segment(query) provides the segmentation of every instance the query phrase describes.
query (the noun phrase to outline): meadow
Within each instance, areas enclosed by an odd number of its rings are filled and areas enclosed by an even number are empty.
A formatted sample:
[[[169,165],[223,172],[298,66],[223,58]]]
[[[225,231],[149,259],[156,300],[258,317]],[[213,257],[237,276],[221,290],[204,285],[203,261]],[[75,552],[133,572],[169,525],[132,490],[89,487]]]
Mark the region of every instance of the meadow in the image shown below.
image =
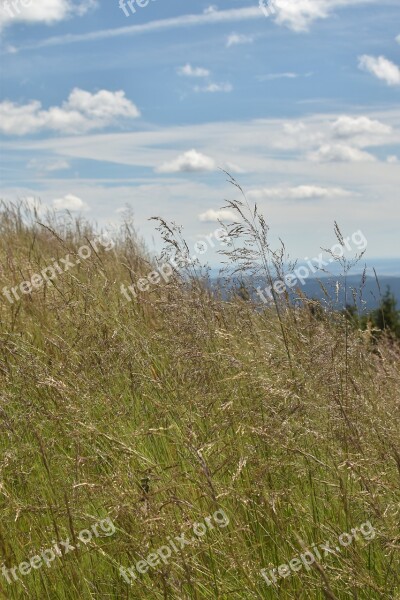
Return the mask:
[[[9,600],[169,599],[400,600],[400,346],[388,333],[375,338],[370,329],[359,331],[339,312],[314,310],[312,300],[296,307],[286,299],[260,309],[241,292],[223,300],[202,283],[192,265],[184,277],[178,274],[127,301],[119,289],[151,271],[155,264],[128,220],[120,229],[112,249],[100,245],[78,264],[79,250],[99,234],[90,223],[3,204],[0,216],[0,288],[17,286],[68,255],[75,265],[10,302],[2,295],[0,299],[0,562],[0,597]],[[271,278],[271,264],[278,268],[283,255],[268,248],[268,227],[256,211],[241,225],[231,225],[232,237],[251,239],[254,245],[234,246],[229,257],[241,269],[256,261]],[[333,550],[291,573],[278,567],[328,542]],[[167,254],[185,246],[180,235],[164,221],[158,221]],[[148,557],[183,535],[190,540],[163,560]],[[354,535],[350,544],[338,546],[338,538],[367,522],[375,535]],[[53,548],[53,561],[35,561],[31,568],[19,566]],[[120,570],[140,564],[130,585]],[[218,527],[215,513],[228,517],[226,526]],[[275,571],[269,585],[260,570]],[[238,202],[234,208],[245,213],[246,207]]]

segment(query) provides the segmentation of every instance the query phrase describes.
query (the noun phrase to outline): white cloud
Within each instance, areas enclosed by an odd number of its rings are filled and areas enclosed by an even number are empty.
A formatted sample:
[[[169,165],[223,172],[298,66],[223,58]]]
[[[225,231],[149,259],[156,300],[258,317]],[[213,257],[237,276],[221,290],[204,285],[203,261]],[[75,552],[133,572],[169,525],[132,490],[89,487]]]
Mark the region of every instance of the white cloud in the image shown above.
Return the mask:
[[[24,7],[21,2],[15,2],[14,6],[11,1],[1,0],[0,21],[0,30],[15,23],[22,22],[30,24],[40,23],[44,23],[48,25],[67,19],[75,14],[79,16],[85,14],[88,10],[97,5],[96,0],[85,0],[75,3],[70,0],[29,0]]]
[[[369,153],[345,144],[324,144],[315,152],[309,153],[309,159],[316,162],[347,162],[351,163],[356,162],[372,162],[377,161],[375,157]]]
[[[400,33],[396,38],[397,43],[399,43],[400,45]]]
[[[339,117],[333,124],[332,128],[336,136],[346,138],[364,134],[381,135],[391,134],[392,128],[377,120],[373,120],[365,116],[357,117],[344,116]]]
[[[276,14],[276,22],[287,27],[296,32],[305,32],[309,31],[310,27],[316,20],[329,18],[334,10],[349,7],[375,3],[375,0],[281,0],[273,0],[273,4]]]
[[[88,205],[78,197],[71,194],[66,194],[63,198],[53,199],[53,207],[57,210],[64,210],[75,211],[88,210]]]
[[[276,19],[277,23],[284,25],[297,32],[301,32],[308,31],[310,26],[315,20],[327,18],[332,10],[338,5],[343,4],[338,0],[296,0],[296,3],[291,0],[274,0],[274,7],[277,14]],[[346,3],[352,4],[351,0]]]
[[[332,5],[330,8],[326,2],[319,0],[298,0],[294,2],[291,0],[276,0],[274,5],[277,12],[276,20],[278,24],[286,25],[289,28],[297,32],[301,32],[308,31],[309,27],[315,20],[327,18],[331,9],[335,7],[335,0],[330,0]]]
[[[209,172],[216,169],[216,164],[213,159],[192,149],[179,156],[172,161],[164,163],[156,169],[156,172],[161,173],[197,172]]]
[[[395,164],[399,162],[399,160],[397,156],[395,155],[391,155],[387,157],[386,161],[390,164]]]
[[[249,44],[253,43],[254,39],[254,37],[242,34],[232,33],[227,37],[226,46],[228,48],[235,45],[245,44]]]
[[[141,114],[136,106],[126,98],[123,91],[112,92],[105,90],[101,90],[95,94],[75,88],[61,107],[51,107],[47,110],[43,110],[40,101],[32,101],[24,105],[19,105],[6,100],[0,104],[0,132],[9,135],[25,135],[44,130],[50,130],[65,133],[82,133],[112,125],[117,117],[126,118],[136,118]]]
[[[107,123],[112,121],[115,116],[124,116],[134,118],[141,116],[136,106],[127,99],[123,91],[112,92],[105,90],[101,90],[94,94],[76,88],[70,95],[66,107],[67,110],[76,110],[91,118],[98,119]]]
[[[202,87],[200,86],[196,86],[194,87],[194,91],[198,93],[216,93],[221,92],[228,93],[232,92],[233,88],[233,86],[229,83],[211,83],[207,85]]]
[[[198,217],[201,222],[205,222],[209,223],[223,221],[223,220],[232,221],[237,221],[237,217],[232,211],[225,209],[218,210],[210,209],[205,212],[199,215]]]
[[[302,186],[290,187],[262,188],[250,190],[247,195],[251,199],[256,201],[263,200],[309,200],[329,198],[346,197],[351,195],[351,193],[341,188],[329,188],[312,185],[300,185]]]
[[[363,70],[371,73],[381,80],[383,80],[390,86],[400,85],[400,68],[395,64],[383,56],[375,57],[367,55],[359,56],[359,68]]]
[[[177,69],[178,74],[182,76],[193,77],[207,77],[210,75],[210,71],[204,68],[200,67],[192,67],[188,62],[187,64]]]
[[[299,77],[300,76],[296,73],[290,72],[284,72],[280,73],[273,73],[260,76],[257,79],[260,81],[268,81],[278,79],[294,79]]]

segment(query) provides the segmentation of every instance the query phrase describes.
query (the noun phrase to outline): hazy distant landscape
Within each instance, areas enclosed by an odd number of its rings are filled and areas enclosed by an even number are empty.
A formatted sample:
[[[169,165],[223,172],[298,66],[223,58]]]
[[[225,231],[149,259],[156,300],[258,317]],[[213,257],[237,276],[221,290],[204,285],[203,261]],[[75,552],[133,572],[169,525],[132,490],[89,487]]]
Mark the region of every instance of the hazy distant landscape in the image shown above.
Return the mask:
[[[377,260],[368,262],[376,266],[367,268],[363,277],[364,268],[356,267],[347,275],[347,302],[351,304],[355,303],[361,313],[370,311],[378,307],[385,292],[390,289],[400,306],[400,276],[395,274],[399,272],[400,261]],[[340,268],[332,269],[330,274],[322,272],[318,275],[314,274],[308,278],[299,287],[302,293],[309,298],[314,298],[338,310],[342,310],[346,303],[346,293],[344,287],[345,280],[344,275],[339,273]],[[250,289],[264,288],[267,284],[265,278],[253,278],[244,276],[240,278],[233,276],[232,278],[220,273],[220,269],[210,269],[210,275],[213,286],[217,288],[221,285],[226,290],[236,286],[243,280]],[[296,291],[296,286],[291,293],[293,301],[297,296]],[[323,288],[329,293],[327,298]],[[340,285],[337,293],[337,281]],[[375,267],[376,277],[373,271]],[[296,266],[301,266],[301,262]]]
[[[361,276],[352,275],[347,278],[348,286],[351,288],[348,293],[348,301],[351,305],[353,298],[351,290],[358,290],[362,289],[362,294],[358,293],[357,304],[361,310],[371,310],[378,307],[385,292],[389,288],[400,304],[400,277],[390,277],[384,276],[378,278],[380,290],[375,277],[367,276],[366,281],[362,287]],[[309,279],[304,286],[304,291],[307,297],[317,298],[322,301],[324,300],[324,294],[318,281]],[[335,289],[337,279],[327,277],[320,280],[330,293],[330,298],[335,298]],[[337,304],[342,308],[345,303],[345,293],[342,286],[337,298]],[[344,281],[340,278],[339,281]]]

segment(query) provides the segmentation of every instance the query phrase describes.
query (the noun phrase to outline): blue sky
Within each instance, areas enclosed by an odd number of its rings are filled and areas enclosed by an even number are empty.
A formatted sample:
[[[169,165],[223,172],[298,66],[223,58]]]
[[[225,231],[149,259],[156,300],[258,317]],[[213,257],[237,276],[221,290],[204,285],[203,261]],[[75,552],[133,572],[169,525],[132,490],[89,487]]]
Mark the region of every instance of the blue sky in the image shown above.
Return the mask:
[[[1,159],[1,197],[37,199],[57,210],[70,209],[102,224],[118,221],[125,205],[132,205],[138,229],[152,248],[155,225],[147,220],[156,214],[182,224],[190,241],[215,230],[225,198],[235,197],[219,167],[229,170],[243,186],[252,201],[256,200],[270,223],[272,238],[283,238],[292,257],[317,256],[320,248],[334,244],[333,221],[337,220],[346,236],[361,229],[368,240],[369,257],[399,257],[400,121],[400,0],[273,0],[266,15],[258,5],[258,0],[204,1],[150,0],[132,14],[125,1],[125,13],[117,0],[14,0],[14,6],[0,0],[0,21],[2,62],[0,107]]]

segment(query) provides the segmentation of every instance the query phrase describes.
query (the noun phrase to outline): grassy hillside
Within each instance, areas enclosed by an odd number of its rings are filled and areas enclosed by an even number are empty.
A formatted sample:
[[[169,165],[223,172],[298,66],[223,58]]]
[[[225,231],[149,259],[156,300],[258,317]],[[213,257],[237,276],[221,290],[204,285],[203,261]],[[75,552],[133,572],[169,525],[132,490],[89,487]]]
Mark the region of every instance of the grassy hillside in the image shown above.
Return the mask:
[[[224,303],[194,281],[175,277],[128,302],[119,289],[151,270],[148,258],[129,226],[121,230],[114,248],[98,243],[87,259],[79,249],[97,237],[89,225],[77,222],[36,219],[4,206],[0,224],[0,289],[16,286],[68,256],[74,266],[20,297],[0,295],[0,560],[0,596],[9,600],[169,599],[400,600],[400,347],[384,336],[372,345],[370,332],[351,331],[345,318],[281,305],[279,320],[275,309],[258,310],[240,297]],[[134,566],[135,578],[130,586],[120,569]]]

